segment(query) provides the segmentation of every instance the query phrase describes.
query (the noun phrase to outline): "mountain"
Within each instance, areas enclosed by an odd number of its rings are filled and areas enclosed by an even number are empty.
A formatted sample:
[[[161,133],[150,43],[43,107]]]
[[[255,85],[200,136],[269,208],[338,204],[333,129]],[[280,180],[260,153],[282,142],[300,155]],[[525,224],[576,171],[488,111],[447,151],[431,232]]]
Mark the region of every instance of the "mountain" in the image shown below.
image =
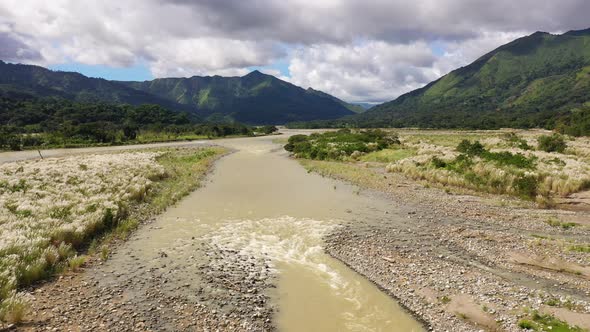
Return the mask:
[[[367,104],[362,103],[360,104],[349,103],[335,97],[324,92],[317,90],[312,89],[314,88],[309,88],[306,90],[310,93],[313,93],[319,96],[329,98],[339,103],[345,107],[349,110],[355,113],[362,113],[371,107],[367,107]]]
[[[327,125],[353,125],[363,127],[420,127],[443,128],[473,128],[490,129],[504,127],[541,127],[558,130],[575,135],[590,135],[590,29],[577,31],[571,31],[561,35],[537,32],[504,45],[481,57],[469,65],[455,70],[424,87],[405,94],[394,100],[374,107],[364,113],[333,122]]]
[[[39,66],[6,63],[0,60],[0,96],[16,98],[43,97],[57,97],[69,100],[86,103],[106,102],[116,104],[130,104],[134,105],[145,104],[157,104],[173,110],[188,110],[188,108],[150,94],[127,87],[118,83],[98,78],[90,78],[78,73],[70,72],[53,71]]]
[[[312,89],[306,90],[294,85],[258,71],[254,71],[242,77],[231,77],[211,76],[203,77],[195,76],[188,78],[164,78],[141,82],[117,82],[123,85],[179,104],[196,108],[203,116],[224,117],[245,123],[268,124],[279,124],[294,121],[307,121],[317,119],[334,119],[354,113],[343,102],[332,96]]]
[[[79,73],[54,71],[38,66],[7,63],[0,61],[0,96],[17,100],[22,99],[54,97],[85,103],[102,103],[138,105],[147,104],[156,104],[170,110],[189,112],[200,117],[218,121],[238,121],[253,124],[280,124],[291,121],[307,121],[319,119],[334,119],[353,114],[343,103],[330,95],[311,92],[271,76],[255,71],[242,77],[219,77],[165,78],[142,82],[123,82],[87,77]]]

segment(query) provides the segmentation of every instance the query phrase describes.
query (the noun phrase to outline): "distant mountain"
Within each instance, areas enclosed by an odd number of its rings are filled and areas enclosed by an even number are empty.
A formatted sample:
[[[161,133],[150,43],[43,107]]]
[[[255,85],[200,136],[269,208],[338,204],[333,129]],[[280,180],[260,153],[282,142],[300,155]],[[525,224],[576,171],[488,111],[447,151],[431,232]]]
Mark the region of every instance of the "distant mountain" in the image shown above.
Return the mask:
[[[590,29],[556,35],[540,32],[519,39],[500,47],[478,59],[470,65],[457,69],[424,87],[401,96],[393,101],[376,106],[365,113],[321,125],[352,125],[364,127],[413,127],[456,128],[543,127],[558,130],[576,135],[590,135]]]
[[[0,96],[13,99],[55,97],[86,103],[104,102],[115,104],[156,104],[174,111],[188,111],[200,117],[223,121],[238,121],[253,124],[280,124],[291,121],[307,121],[319,119],[333,119],[353,114],[347,107],[330,95],[311,92],[271,76],[255,71],[243,77],[219,77],[165,78],[142,82],[121,82],[87,77],[78,73],[70,72],[52,71],[42,67],[29,65],[11,64],[0,61]]]
[[[314,88],[308,88],[307,91],[315,94],[322,97],[329,98],[339,103],[351,111],[355,113],[362,113],[369,109],[370,107],[371,106],[367,107],[368,104],[355,104],[346,102],[333,96],[321,91],[313,89]]]
[[[90,78],[78,73],[70,72],[53,71],[39,66],[16,64],[11,64],[0,61],[0,95],[13,98],[26,97],[58,97],[83,103],[106,102],[116,104],[157,104],[173,110],[188,110],[188,108],[150,94],[130,88],[115,82],[97,78]]]
[[[306,90],[294,85],[258,71],[254,71],[242,77],[225,77],[217,76],[181,78],[164,78],[141,82],[117,82],[123,85],[179,104],[196,108],[200,114],[207,116],[230,118],[241,122],[263,124],[279,124],[294,121],[307,121],[317,119],[333,119],[352,114],[345,103],[330,95],[311,89]]]

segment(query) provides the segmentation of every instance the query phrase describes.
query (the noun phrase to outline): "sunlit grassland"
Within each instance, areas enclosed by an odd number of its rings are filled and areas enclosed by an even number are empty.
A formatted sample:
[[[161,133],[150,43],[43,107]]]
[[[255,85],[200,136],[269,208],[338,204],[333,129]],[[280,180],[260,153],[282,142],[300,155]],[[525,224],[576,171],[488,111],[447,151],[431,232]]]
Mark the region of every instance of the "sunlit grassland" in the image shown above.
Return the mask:
[[[209,138],[205,135],[200,135],[187,133],[177,134],[173,134],[164,132],[146,131],[140,131],[137,136],[134,142],[138,144],[158,142],[179,141],[200,140]]]
[[[546,151],[547,147],[541,145],[540,141],[551,136],[551,132],[540,130],[512,130],[474,131],[426,130],[401,129],[394,130],[399,138],[399,144],[393,144],[384,149],[366,152],[361,151],[352,153],[349,157],[330,161],[329,154],[326,163],[306,161],[301,161],[313,170],[335,176],[346,177],[356,183],[363,177],[362,173],[376,173],[371,169],[367,169],[363,163],[371,163],[371,168],[382,167],[388,172],[399,173],[413,179],[449,190],[471,190],[495,194],[515,196],[527,200],[536,201],[540,206],[549,207],[554,206],[554,199],[567,196],[580,191],[590,189],[590,138],[584,136],[576,138],[565,136],[555,138],[563,141],[557,151]],[[469,153],[459,149],[463,141],[480,147],[478,153]],[[295,157],[305,158],[304,154],[294,152]],[[345,162],[357,170],[344,167],[342,162]]]
[[[383,188],[384,185],[382,180],[383,176],[358,165],[346,162],[336,161],[311,160],[307,159],[299,159],[300,164],[309,172],[314,172],[324,176],[335,178],[350,182],[357,185],[377,189]]]
[[[403,159],[411,157],[416,155],[417,150],[410,148],[397,148],[393,149],[386,149],[369,153],[360,157],[359,160],[368,162],[372,162],[387,163],[396,162]]]
[[[182,148],[120,153],[86,155],[2,164],[0,170],[0,319],[17,322],[22,319],[25,308],[26,299],[19,289],[64,270],[77,270],[85,264],[86,258],[83,254],[88,253],[106,259],[109,254],[108,249],[113,241],[126,238],[143,220],[162,211],[199,186],[202,179],[216,158],[226,152],[223,148],[212,147],[208,148]]]

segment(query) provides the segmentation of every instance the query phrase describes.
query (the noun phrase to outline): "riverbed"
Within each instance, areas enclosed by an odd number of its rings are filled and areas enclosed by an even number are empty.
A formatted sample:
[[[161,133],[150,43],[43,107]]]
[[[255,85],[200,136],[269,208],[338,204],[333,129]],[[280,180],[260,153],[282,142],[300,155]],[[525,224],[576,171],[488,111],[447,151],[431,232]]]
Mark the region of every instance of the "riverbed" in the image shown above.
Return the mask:
[[[152,224],[139,230],[134,237],[120,248],[109,261],[94,272],[102,287],[108,287],[126,280],[148,278],[155,271],[166,280],[163,291],[196,303],[201,303],[228,317],[241,317],[252,320],[251,327],[284,331],[422,331],[423,327],[406,311],[374,285],[323,251],[323,237],[347,223],[367,223],[374,217],[390,213],[388,201],[361,196],[355,187],[307,172],[275,144],[272,137],[223,140],[215,142],[236,151],[219,161],[207,184],[158,217]],[[244,286],[242,281],[249,278],[255,280]],[[147,280],[135,284],[150,285]]]

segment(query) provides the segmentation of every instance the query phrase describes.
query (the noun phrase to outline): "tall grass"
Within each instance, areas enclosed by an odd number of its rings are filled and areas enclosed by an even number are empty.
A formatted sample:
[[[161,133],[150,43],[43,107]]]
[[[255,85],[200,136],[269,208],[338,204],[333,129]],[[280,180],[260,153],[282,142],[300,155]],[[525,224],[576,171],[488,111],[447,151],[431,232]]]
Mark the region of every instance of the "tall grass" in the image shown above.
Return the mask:
[[[473,133],[466,136],[463,132],[446,132],[445,136],[433,134],[430,140],[419,134],[420,140],[412,136],[401,136],[404,146],[416,149],[416,156],[392,162],[387,166],[387,171],[404,173],[412,178],[432,182],[444,186],[453,186],[499,194],[507,194],[535,200],[544,206],[551,206],[554,196],[566,196],[590,188],[590,160],[586,158],[585,150],[590,151],[590,143],[584,138],[577,138],[581,142],[569,141],[576,147],[575,154],[565,154],[554,151],[548,152],[531,150],[536,137],[542,137],[537,132],[524,132],[526,139],[512,132],[490,136],[482,141],[486,144],[464,139],[474,137]],[[448,147],[449,142],[458,142],[455,149]],[[436,144],[424,143],[423,139]],[[444,140],[438,139],[443,136]]]
[[[0,301],[4,319],[19,307],[15,291],[21,287],[47,277],[64,268],[77,269],[84,265],[85,256],[75,256],[97,235],[104,234],[103,241],[125,238],[146,216],[160,212],[197,187],[203,175],[217,157],[225,151],[220,148],[192,149],[186,148],[149,152],[130,152],[114,154],[90,155],[2,164],[0,168]]]

